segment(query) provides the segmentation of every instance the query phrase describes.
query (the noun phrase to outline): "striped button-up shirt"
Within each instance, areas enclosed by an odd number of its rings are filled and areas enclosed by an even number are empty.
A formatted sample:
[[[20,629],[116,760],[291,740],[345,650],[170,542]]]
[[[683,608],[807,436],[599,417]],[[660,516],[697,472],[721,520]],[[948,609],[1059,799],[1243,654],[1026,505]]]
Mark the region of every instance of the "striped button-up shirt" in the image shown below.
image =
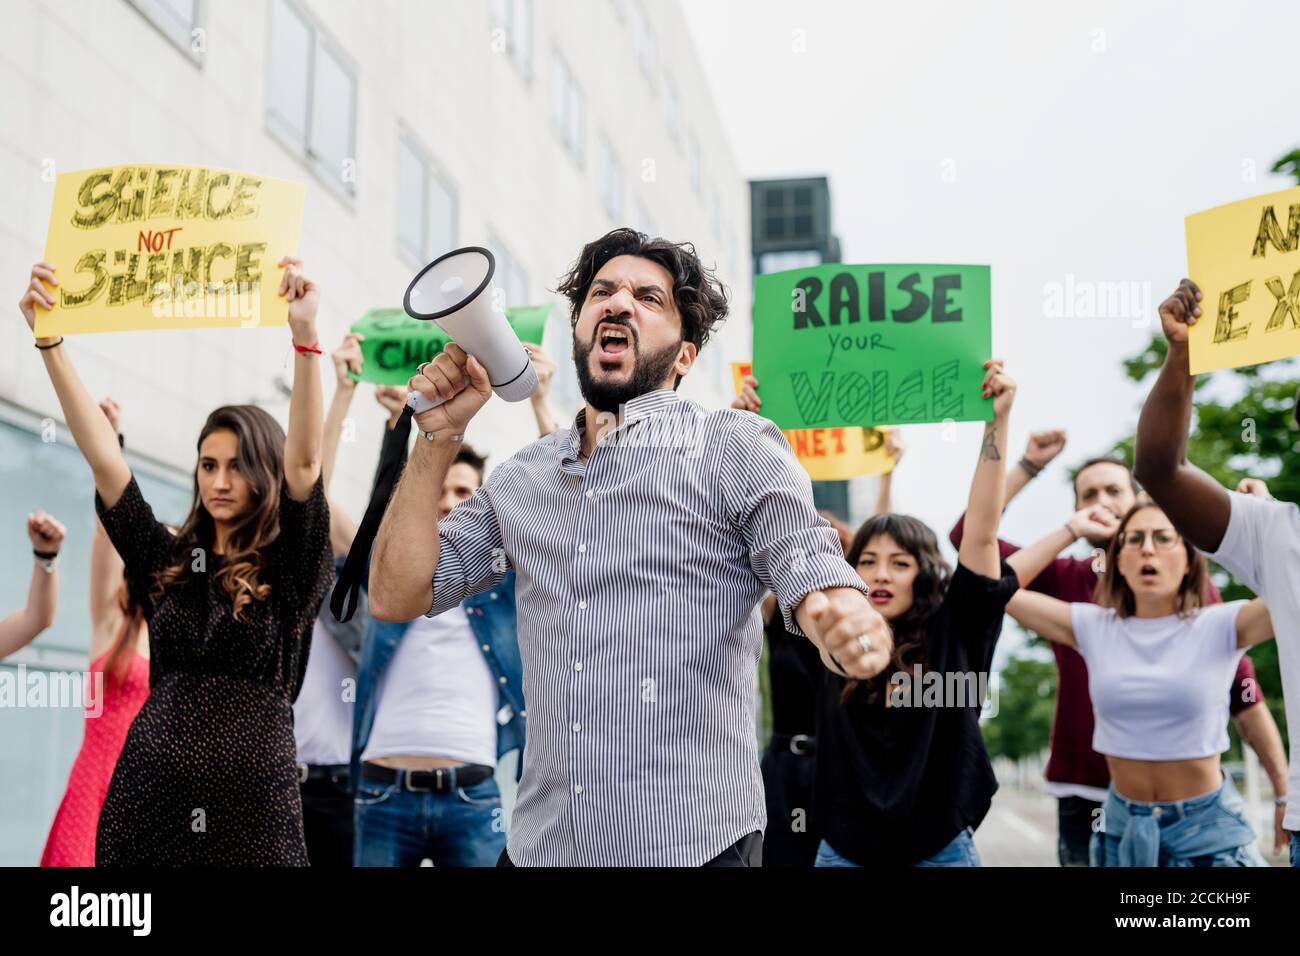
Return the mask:
[[[758,606],[767,590],[775,593],[788,630],[801,634],[791,612],[809,592],[833,586],[866,587],[843,558],[838,536],[814,510],[810,481],[778,428],[768,420],[737,410],[709,411],[667,389],[627,402],[621,424],[606,433],[585,463],[579,456],[585,419],[538,440],[495,468],[486,483],[439,524],[440,548],[430,615],[445,612],[514,570],[528,723],[523,774],[508,841],[509,856],[516,865],[701,865],[766,822],[755,727],[755,691],[762,630]]]

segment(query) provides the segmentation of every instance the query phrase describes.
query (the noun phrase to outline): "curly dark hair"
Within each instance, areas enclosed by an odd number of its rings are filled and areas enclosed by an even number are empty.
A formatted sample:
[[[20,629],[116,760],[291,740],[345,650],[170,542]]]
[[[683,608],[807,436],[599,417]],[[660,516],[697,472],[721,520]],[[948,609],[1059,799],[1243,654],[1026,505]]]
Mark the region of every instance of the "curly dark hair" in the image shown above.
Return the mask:
[[[571,327],[576,325],[594,279],[604,265],[616,256],[629,255],[645,258],[663,267],[672,277],[674,303],[681,317],[683,340],[694,344],[698,353],[729,312],[727,289],[717,278],[714,270],[707,269],[701,262],[693,243],[674,243],[664,238],[652,238],[631,228],[616,228],[584,246],[577,260],[555,289],[569,300],[571,309]]]
[[[895,642],[890,668],[868,681],[850,680],[846,685],[840,702],[847,703],[861,683],[866,683],[869,689],[868,702],[874,703],[895,672],[909,673],[914,664],[924,665],[926,646],[926,627],[930,618],[942,604],[952,572],[943,559],[935,533],[929,526],[914,517],[896,514],[880,514],[868,519],[857,531],[846,553],[846,562],[856,570],[858,561],[868,542],[877,535],[888,535],[917,561],[918,572],[912,586],[913,603],[905,613],[890,623]]]

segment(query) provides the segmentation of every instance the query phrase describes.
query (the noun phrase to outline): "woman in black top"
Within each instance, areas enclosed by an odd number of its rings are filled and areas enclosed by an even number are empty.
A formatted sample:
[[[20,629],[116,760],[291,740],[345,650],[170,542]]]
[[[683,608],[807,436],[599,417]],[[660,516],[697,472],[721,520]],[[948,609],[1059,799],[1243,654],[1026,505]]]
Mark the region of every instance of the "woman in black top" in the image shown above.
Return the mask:
[[[36,340],[73,437],[93,470],[99,516],[122,560],[132,598],[140,603],[150,630],[150,696],[131,725],[101,812],[96,849],[96,865],[307,865],[290,709],[305,672],[312,622],[330,580],[329,516],[320,478],[322,411],[315,328],[318,293],[294,259],[285,259],[280,292],[289,302],[289,321],[297,354],[287,436],[268,413],[252,406],[228,406],[212,412],[199,437],[192,510],[175,537],[155,519],[125,461],[111,425],[82,384],[59,338]],[[36,307],[52,308],[57,280],[53,265],[38,263],[20,306],[33,330]]]
[[[967,528],[956,569],[950,577],[932,530],[914,518],[896,515],[873,516],[857,533],[846,557],[870,587],[869,598],[894,629],[895,648],[892,666],[876,678],[861,683],[827,671],[818,703],[818,752],[813,807],[823,834],[817,866],[918,865],[957,866],[980,865],[971,834],[985,816],[997,785],[978,725],[982,696],[1006,604],[1018,588],[1016,574],[998,556],[997,533],[1004,491],[1008,415],[1016,387],[997,360],[989,361],[982,388],[983,398],[993,398],[994,418],[986,426],[969,498]]]

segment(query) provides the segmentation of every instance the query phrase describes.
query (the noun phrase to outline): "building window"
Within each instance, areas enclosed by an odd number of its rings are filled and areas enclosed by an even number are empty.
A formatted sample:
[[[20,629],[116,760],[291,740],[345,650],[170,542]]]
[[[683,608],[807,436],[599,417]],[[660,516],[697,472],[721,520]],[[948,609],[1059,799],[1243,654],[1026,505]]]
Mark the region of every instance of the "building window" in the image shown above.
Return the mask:
[[[491,8],[493,31],[501,30],[505,46],[502,52],[507,52],[525,81],[532,80],[532,38],[533,0],[492,0]]]
[[[608,139],[602,136],[600,146],[600,189],[603,206],[609,217],[617,223],[623,216],[623,171]]]
[[[665,107],[668,130],[671,140],[680,152],[681,142],[680,107],[675,85],[671,79],[666,76],[664,81]]]
[[[703,186],[702,161],[698,139],[693,132],[689,137],[688,154],[690,182],[693,190],[697,195],[702,195]]]
[[[511,307],[531,304],[529,300],[529,282],[527,274],[505,245],[495,234],[490,234],[489,247],[496,261],[496,270],[493,283],[505,296],[504,307]]]
[[[326,183],[345,196],[355,195],[355,138],[356,72],[338,49],[291,0],[274,0],[271,7],[267,84],[267,122],[272,132],[305,158]]]
[[[657,53],[656,43],[643,10],[638,2],[631,5],[631,28],[634,57],[643,75],[654,90]]]
[[[455,245],[457,221],[457,201],[455,191],[439,174],[425,151],[404,131],[399,137],[398,182],[398,248],[413,264],[422,265],[452,249]]]
[[[129,4],[140,12],[146,19],[194,62],[200,62],[199,54],[205,49],[200,24],[202,8],[200,0],[128,0]]]
[[[554,59],[552,102],[553,127],[576,164],[581,167],[584,161],[585,123],[583,96],[568,65],[557,52]]]

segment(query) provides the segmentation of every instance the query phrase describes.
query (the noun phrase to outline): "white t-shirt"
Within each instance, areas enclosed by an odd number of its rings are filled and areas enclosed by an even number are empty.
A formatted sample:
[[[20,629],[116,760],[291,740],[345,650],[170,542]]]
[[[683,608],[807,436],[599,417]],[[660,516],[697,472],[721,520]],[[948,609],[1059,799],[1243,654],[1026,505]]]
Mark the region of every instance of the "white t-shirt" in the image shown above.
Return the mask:
[[[1229,524],[1218,551],[1210,556],[1256,593],[1267,605],[1274,628],[1288,724],[1289,728],[1300,728],[1300,508],[1295,504],[1230,492],[1231,510]],[[1291,796],[1283,823],[1287,830],[1300,831],[1300,747],[1292,742],[1287,791]]]
[[[392,659],[379,680],[376,717],[362,760],[405,755],[449,758],[492,767],[497,764],[497,684],[474,635],[464,608],[459,606],[432,618],[416,618],[407,628]]]
[[[1086,663],[1095,718],[1093,749],[1104,755],[1141,760],[1189,760],[1220,754],[1228,749],[1229,699],[1223,689],[1231,685],[1243,650],[1236,647],[1236,619],[1246,601],[1207,606],[1185,617],[1174,615],[1157,618],[1120,617],[1114,610],[1080,602],[1071,605],[1073,628],[1078,648]]]
[[[342,765],[350,763],[352,725],[355,695],[356,665],[318,619],[314,624],[307,666],[300,694],[293,706],[295,739],[297,746],[298,762],[310,765]]]

